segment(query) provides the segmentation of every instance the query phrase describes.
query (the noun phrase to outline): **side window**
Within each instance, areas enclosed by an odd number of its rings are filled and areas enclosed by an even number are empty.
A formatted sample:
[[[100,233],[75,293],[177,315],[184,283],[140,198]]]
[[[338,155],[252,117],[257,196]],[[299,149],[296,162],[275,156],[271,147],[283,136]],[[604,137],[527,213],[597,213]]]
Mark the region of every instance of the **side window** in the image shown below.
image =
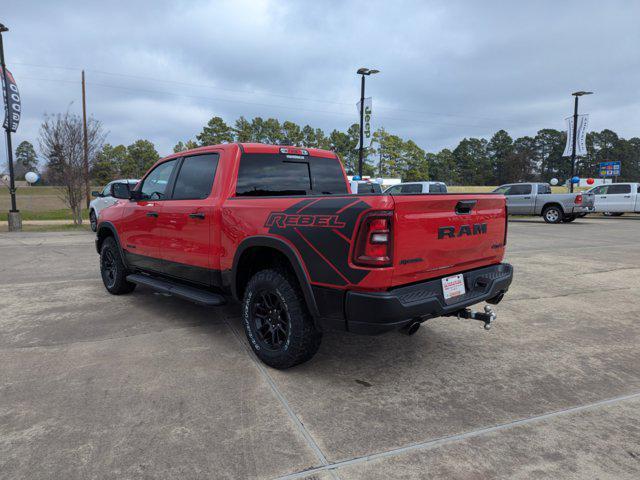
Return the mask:
[[[403,185],[401,189],[401,193],[406,194],[417,194],[422,193],[422,185],[420,184],[405,184],[407,185]]]
[[[206,198],[210,195],[219,159],[219,154],[207,154],[184,158],[176,179],[172,197],[171,198],[175,200],[190,199],[202,199]]]
[[[612,184],[614,185],[609,185],[609,187],[607,193],[610,194],[627,194],[631,193],[631,186],[628,184]]]
[[[143,181],[140,192],[147,198],[159,200],[165,198],[166,190],[174,168],[177,162],[177,158],[169,161],[162,163],[149,173]]]
[[[545,184],[538,184],[538,189],[537,193],[540,194],[550,194],[552,193],[551,188],[549,185]]]
[[[401,190],[401,185],[397,185],[390,188],[386,191],[386,194],[390,194],[392,195],[399,194]]]
[[[510,189],[508,193],[505,193],[505,195],[526,195],[531,193],[532,187],[530,184],[520,184],[516,185],[513,185]]]
[[[446,186],[443,184],[432,184],[430,187],[430,193],[447,193]]]
[[[509,194],[511,187],[512,186],[508,185],[506,186],[502,186],[495,189],[492,193],[495,193],[507,195]]]
[[[111,192],[110,191],[111,186],[113,182],[109,182],[104,188],[101,193],[104,196],[109,196]]]
[[[607,185],[602,185],[593,189],[591,193],[595,194],[596,195],[602,195],[606,193]]]

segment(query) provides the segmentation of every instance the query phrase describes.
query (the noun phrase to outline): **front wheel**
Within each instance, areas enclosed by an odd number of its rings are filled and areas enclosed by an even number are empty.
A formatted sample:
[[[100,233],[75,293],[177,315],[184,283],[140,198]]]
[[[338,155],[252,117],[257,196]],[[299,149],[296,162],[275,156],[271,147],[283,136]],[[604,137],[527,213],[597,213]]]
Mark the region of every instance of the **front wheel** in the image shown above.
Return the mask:
[[[107,237],[103,243],[100,252],[100,264],[101,274],[105,287],[109,293],[116,295],[124,294],[132,292],[137,285],[126,280],[127,270],[124,264],[117,244],[113,237]]]
[[[94,210],[92,209],[90,212],[89,217],[90,223],[90,227],[93,232],[96,232],[97,230],[97,218]]]
[[[542,213],[543,218],[546,223],[556,224],[561,222],[564,216],[563,212],[559,206],[552,205],[545,208]]]
[[[262,362],[274,368],[285,369],[307,361],[313,357],[319,348],[322,335],[316,328],[306,306],[305,300],[295,279],[282,270],[268,269],[257,272],[248,282],[244,295],[242,306],[242,316],[244,329],[252,349]]]

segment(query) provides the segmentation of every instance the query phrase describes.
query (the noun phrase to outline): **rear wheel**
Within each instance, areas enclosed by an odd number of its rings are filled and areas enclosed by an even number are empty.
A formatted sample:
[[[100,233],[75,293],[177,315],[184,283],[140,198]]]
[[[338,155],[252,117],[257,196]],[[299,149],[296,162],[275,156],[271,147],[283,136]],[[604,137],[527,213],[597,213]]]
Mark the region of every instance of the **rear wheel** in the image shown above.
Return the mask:
[[[622,216],[624,212],[603,212],[603,215],[607,216],[618,217],[618,216]]]
[[[291,367],[311,359],[319,349],[322,333],[317,330],[306,306],[304,298],[296,281],[290,275],[280,270],[268,269],[257,272],[247,284],[242,305],[242,314],[244,329],[252,349],[262,362],[274,368],[283,369]]]
[[[561,222],[564,216],[561,208],[555,205],[551,205],[544,208],[542,215],[546,223],[551,223],[556,224]]]
[[[89,217],[91,230],[94,232],[98,231],[97,230],[97,218],[94,210],[92,209],[90,212]]]
[[[135,289],[136,284],[126,281],[127,270],[122,260],[119,249],[113,237],[107,237],[103,242],[100,255],[100,264],[101,274],[105,287],[109,293],[116,295],[130,293]]]

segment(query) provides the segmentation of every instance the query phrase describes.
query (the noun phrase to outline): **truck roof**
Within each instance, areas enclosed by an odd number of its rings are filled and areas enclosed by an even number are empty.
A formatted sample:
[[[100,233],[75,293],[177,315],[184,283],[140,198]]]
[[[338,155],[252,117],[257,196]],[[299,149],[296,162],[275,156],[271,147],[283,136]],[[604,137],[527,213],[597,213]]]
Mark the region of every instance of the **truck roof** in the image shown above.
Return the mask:
[[[280,148],[303,149],[309,152],[309,156],[328,158],[337,158],[336,153],[329,150],[307,147],[302,147],[286,145],[276,145],[257,143],[246,143],[236,143],[220,144],[200,147],[193,149],[187,150],[169,155],[163,158],[166,159],[182,156],[186,154],[199,154],[221,149],[225,150],[239,147],[246,153],[271,153],[275,154],[280,153]]]

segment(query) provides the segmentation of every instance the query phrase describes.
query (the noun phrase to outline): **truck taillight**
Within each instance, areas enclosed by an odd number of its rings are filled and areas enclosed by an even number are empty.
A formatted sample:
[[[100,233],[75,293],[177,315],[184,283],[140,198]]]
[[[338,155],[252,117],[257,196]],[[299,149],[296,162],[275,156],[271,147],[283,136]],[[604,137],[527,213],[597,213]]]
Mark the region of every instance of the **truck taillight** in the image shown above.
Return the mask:
[[[364,216],[360,224],[353,255],[353,260],[355,264],[363,266],[376,267],[384,267],[392,265],[392,222],[393,212],[389,211],[375,211],[369,213]]]
[[[574,203],[577,205],[578,205],[582,204],[583,200],[583,195],[581,194],[577,194],[579,195],[576,195]]]
[[[503,247],[506,247],[507,242],[508,230],[508,208],[505,203],[505,225],[504,230]]]

